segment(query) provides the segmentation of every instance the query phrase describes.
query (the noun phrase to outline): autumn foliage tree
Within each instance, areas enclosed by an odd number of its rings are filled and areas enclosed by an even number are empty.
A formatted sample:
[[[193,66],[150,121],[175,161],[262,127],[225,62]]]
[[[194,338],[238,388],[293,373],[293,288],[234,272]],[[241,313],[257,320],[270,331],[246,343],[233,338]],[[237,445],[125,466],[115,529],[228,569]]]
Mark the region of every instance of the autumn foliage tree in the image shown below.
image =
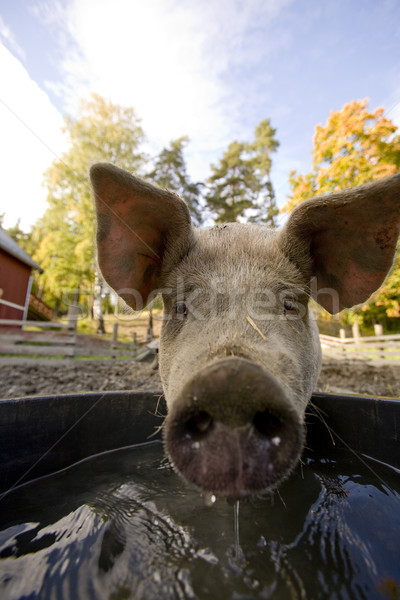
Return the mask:
[[[368,100],[353,101],[343,107],[341,111],[331,113],[325,125],[317,125],[314,137],[314,146],[312,152],[312,171],[305,175],[292,172],[290,176],[291,194],[284,208],[289,212],[298,204],[311,197],[353,187],[394,174],[400,170],[400,135],[394,123],[385,117],[383,107],[372,112],[368,110]],[[398,262],[388,280],[371,302],[365,305],[358,311],[348,313],[348,318],[370,324],[374,322],[400,317],[400,262]]]
[[[400,137],[393,122],[385,117],[383,107],[371,112],[367,109],[368,99],[352,101],[337,112],[332,111],[325,126],[317,125],[313,141],[314,145],[312,153],[312,171],[308,174],[304,175],[291,172],[290,177],[291,192],[290,198],[284,208],[290,212],[300,202],[317,194],[336,191],[357,186],[396,173],[400,168]]]

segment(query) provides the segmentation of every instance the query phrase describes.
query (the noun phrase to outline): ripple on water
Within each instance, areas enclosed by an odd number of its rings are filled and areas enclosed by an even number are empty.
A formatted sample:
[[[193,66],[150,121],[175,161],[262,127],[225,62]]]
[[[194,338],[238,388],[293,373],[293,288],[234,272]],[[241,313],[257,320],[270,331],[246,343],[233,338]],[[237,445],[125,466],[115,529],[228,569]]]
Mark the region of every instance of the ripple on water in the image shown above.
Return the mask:
[[[382,467],[379,479],[349,453],[345,453],[336,460],[306,459],[305,466],[284,483],[279,494],[245,502],[231,506],[219,499],[211,506],[205,506],[198,492],[186,484],[164,463],[161,444],[154,444],[103,455],[84,462],[68,470],[17,489],[2,500],[0,520],[0,596],[2,600],[91,599],[101,600],[152,599],[280,598],[284,599],[345,598],[349,599],[400,598],[400,475]]]

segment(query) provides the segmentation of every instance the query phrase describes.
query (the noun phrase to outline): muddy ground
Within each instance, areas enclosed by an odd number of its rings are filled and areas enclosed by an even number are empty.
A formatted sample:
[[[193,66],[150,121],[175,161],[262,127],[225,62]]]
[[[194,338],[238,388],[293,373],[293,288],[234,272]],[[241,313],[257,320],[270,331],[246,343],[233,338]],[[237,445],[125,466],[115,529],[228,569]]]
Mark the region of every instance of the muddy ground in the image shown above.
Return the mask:
[[[21,397],[29,395],[47,395],[64,394],[103,390],[161,390],[161,383],[158,371],[153,369],[151,363],[137,363],[125,360],[44,360],[32,359],[28,360],[0,359],[0,399]],[[365,363],[329,361],[324,365],[318,385],[317,391],[357,393],[378,396],[400,397],[400,366],[385,365],[375,366]]]

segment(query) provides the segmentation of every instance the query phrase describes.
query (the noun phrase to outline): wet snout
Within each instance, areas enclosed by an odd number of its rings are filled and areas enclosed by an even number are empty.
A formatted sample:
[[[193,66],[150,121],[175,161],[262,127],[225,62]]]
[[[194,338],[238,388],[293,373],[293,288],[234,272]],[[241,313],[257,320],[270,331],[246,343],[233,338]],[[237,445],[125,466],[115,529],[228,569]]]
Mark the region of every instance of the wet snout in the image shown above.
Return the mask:
[[[304,444],[304,429],[301,415],[297,414],[278,381],[263,368],[246,359],[234,357],[217,360],[197,373],[184,388],[180,396],[173,405],[167,418],[164,434],[167,451],[176,469],[188,480],[208,492],[234,499],[240,498],[276,487],[289,473],[298,460]]]

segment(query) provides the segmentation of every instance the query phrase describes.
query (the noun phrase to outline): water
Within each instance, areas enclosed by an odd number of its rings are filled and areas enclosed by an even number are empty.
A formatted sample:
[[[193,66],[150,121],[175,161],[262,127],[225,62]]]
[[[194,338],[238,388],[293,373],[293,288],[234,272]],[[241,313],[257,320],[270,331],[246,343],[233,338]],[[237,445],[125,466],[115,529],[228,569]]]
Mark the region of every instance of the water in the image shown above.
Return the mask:
[[[66,471],[21,487],[6,496],[0,503],[0,596],[1,600],[28,599],[114,600],[233,599],[349,599],[400,599],[400,473],[370,461],[373,472],[349,452],[338,453],[335,459],[305,457],[305,463],[280,488],[279,494],[245,502],[231,506],[220,498],[211,506],[205,506],[199,493],[179,478],[164,460],[161,444],[156,442],[150,445],[122,450],[93,458]]]

